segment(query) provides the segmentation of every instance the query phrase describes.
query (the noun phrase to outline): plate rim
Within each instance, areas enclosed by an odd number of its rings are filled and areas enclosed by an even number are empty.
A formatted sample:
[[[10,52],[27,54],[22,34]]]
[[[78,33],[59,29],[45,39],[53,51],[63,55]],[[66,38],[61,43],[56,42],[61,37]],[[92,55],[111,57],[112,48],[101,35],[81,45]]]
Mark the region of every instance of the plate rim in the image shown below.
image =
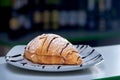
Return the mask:
[[[85,69],[91,67],[95,65],[97,65],[104,61],[104,59],[101,60],[96,62],[97,63],[94,63],[90,64],[85,67],[78,67],[71,69],[57,69],[59,70],[55,69],[54,70],[52,69],[48,69],[50,70],[46,69],[42,69],[42,68],[38,70],[39,69],[33,69],[35,68],[31,67],[32,68],[31,70],[29,65],[29,68],[28,68],[24,66],[22,66],[22,67],[14,64],[9,61],[8,62],[6,58],[8,57],[6,56],[10,56],[10,54],[15,48],[20,47],[25,47],[27,45],[17,45],[15,46],[6,54],[5,59],[7,63],[16,67],[29,70],[38,71],[51,72],[58,72],[71,71],[80,70]],[[97,53],[101,55],[103,54]],[[47,66],[49,65],[45,65],[43,66]],[[91,48],[93,49],[92,46]],[[24,54],[23,52],[22,54]],[[32,64],[34,64],[33,62]],[[54,66],[56,66],[55,64]],[[79,44],[78,43],[78,45],[79,45]],[[80,43],[80,45],[81,45],[81,44]],[[76,46],[76,45],[75,44],[75,46]],[[102,58],[103,58],[103,57],[102,56]],[[63,65],[62,64],[62,66],[63,66]],[[69,64],[69,66],[70,66],[70,65]],[[80,66],[80,65],[79,64],[79,66]],[[88,66],[90,67],[87,67]]]

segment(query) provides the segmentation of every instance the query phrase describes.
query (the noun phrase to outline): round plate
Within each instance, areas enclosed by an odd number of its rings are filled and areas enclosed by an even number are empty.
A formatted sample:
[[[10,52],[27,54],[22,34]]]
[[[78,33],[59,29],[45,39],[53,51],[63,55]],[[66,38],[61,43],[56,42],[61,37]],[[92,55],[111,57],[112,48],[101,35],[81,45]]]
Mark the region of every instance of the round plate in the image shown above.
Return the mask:
[[[35,64],[27,60],[23,57],[24,51],[24,49],[26,45],[20,45],[13,47],[8,53],[5,57],[7,63],[8,63],[16,67],[27,69],[32,70],[39,71],[54,72],[69,71],[78,70],[88,68],[103,61],[102,55],[98,53],[95,49],[92,48],[88,45],[74,45],[80,54],[82,58],[83,62],[81,65],[47,65]]]

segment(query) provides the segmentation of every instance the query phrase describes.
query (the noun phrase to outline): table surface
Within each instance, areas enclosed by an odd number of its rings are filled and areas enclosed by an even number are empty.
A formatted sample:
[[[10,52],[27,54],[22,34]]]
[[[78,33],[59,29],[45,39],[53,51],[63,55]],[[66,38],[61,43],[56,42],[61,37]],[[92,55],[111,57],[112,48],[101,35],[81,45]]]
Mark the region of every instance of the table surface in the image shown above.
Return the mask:
[[[94,47],[99,53],[101,53],[104,59],[105,60],[101,63],[97,65],[90,67],[91,68],[76,71],[68,72],[61,72],[57,73],[53,72],[54,73],[48,72],[49,73],[45,72],[41,72],[33,71],[17,68],[7,64],[4,59],[4,57],[0,57],[0,79],[3,80],[41,80],[39,79],[44,80],[57,80],[55,79],[60,80],[86,80],[102,78],[114,76],[120,76],[120,45],[112,45],[110,46]]]

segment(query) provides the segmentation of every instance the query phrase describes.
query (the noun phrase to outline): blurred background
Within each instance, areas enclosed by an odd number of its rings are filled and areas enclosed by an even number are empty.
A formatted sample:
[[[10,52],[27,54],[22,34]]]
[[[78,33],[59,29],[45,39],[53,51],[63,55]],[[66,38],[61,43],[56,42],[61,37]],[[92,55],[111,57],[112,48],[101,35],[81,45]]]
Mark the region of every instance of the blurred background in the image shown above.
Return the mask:
[[[92,46],[92,47],[101,46],[113,45],[120,44],[120,0],[0,0],[0,56],[2,56],[6,54],[13,46],[18,45],[26,45],[29,41],[35,37],[44,33],[53,33],[58,34],[68,39],[71,43],[76,44],[86,44]]]

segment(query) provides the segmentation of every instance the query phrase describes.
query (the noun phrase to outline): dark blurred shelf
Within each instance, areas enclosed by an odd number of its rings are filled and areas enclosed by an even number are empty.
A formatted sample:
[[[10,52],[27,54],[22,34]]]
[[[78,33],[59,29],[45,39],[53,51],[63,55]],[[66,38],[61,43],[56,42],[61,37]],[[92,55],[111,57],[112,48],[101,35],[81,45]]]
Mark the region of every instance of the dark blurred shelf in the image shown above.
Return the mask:
[[[14,40],[10,40],[8,37],[7,33],[0,33],[0,45],[5,45],[9,46],[22,45],[26,44],[32,39],[35,37],[44,33],[53,33],[63,36],[63,37],[68,39],[68,40],[74,44],[78,44],[84,42],[95,41],[100,40],[111,39],[115,38],[120,37],[119,32],[120,34],[120,31],[106,31],[102,32],[90,31],[89,32],[76,30],[72,31],[66,31],[68,30],[64,31],[66,30],[62,31],[49,31],[45,32],[39,31],[40,32],[36,31],[38,32],[32,32],[28,34],[24,35],[18,39]]]

